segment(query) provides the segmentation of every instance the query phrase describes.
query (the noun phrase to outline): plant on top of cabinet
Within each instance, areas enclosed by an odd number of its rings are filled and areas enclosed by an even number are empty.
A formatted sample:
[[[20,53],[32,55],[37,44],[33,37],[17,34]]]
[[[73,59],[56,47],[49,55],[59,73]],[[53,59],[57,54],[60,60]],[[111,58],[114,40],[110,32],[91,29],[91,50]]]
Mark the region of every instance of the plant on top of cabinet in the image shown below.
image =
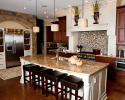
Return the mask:
[[[82,10],[79,10],[78,6],[73,6],[72,5],[73,9],[72,11],[75,16],[74,21],[75,19],[76,24],[73,26],[78,26],[78,23],[79,15],[81,11]]]
[[[99,15],[99,11],[101,4],[96,0],[94,4],[92,4],[94,14],[93,18],[94,17],[95,22],[92,24],[100,24],[98,23]]]

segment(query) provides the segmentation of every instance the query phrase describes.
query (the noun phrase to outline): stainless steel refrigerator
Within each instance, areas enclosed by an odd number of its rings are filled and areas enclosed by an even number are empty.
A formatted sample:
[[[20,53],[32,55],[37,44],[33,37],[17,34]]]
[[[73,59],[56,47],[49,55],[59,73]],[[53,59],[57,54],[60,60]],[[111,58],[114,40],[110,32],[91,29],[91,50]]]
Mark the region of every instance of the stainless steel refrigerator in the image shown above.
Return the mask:
[[[11,29],[7,29],[5,32],[5,43],[6,57],[6,67],[12,67],[16,66],[21,65],[20,60],[19,56],[20,58],[20,56],[24,56],[24,39],[23,30]]]

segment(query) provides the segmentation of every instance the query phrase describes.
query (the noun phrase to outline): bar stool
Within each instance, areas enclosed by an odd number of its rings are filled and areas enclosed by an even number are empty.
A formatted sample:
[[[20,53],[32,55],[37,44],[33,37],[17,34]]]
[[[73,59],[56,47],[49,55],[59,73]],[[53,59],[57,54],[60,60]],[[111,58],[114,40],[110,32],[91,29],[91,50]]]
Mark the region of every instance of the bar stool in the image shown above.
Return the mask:
[[[57,71],[53,71],[48,74],[47,73],[45,74],[46,82],[46,97],[48,97],[48,92],[56,96],[56,100],[58,100],[58,93],[59,93],[62,91],[58,92],[58,89],[62,89],[58,87],[58,81],[59,83],[61,79],[67,76],[67,75],[68,74]],[[55,94],[52,93],[52,87],[55,86]],[[49,89],[51,87],[51,92],[48,91],[48,87]],[[50,80],[50,83],[48,83],[48,80]],[[52,82],[55,82],[55,84],[52,84]],[[49,84],[50,86],[48,86]]]
[[[25,85],[26,81],[30,83],[30,88],[31,86],[31,77],[32,75],[32,80],[33,78],[33,74],[31,75],[31,73],[33,69],[38,68],[40,67],[38,65],[30,64],[26,64],[28,65],[23,65],[24,78],[24,83]],[[29,73],[30,74],[26,76],[25,72],[28,71]],[[26,79],[26,77],[29,77],[29,80]]]
[[[45,87],[44,83],[45,83],[44,79],[45,73],[49,73],[48,74],[53,70],[51,69],[49,69],[44,67],[40,67],[36,69],[33,69],[33,73],[34,77],[33,75],[34,79],[34,90],[36,90],[36,86],[42,89],[42,96],[44,93],[44,85]],[[35,75],[38,75],[38,81],[36,81],[36,79]],[[42,84],[42,87],[40,87],[40,80]],[[36,85],[36,82],[38,82],[38,85]],[[40,79],[41,76],[41,81]]]
[[[70,93],[70,100],[71,100],[71,94],[74,95],[75,95],[75,100],[77,100],[77,98],[80,98],[80,100],[84,97],[82,97],[78,96],[78,90],[83,87],[84,83],[83,84],[82,79],[72,75],[70,75],[62,79],[61,80],[61,100],[65,100],[63,99],[63,95],[67,95],[65,94]],[[65,86],[69,88],[71,89],[65,93],[63,93],[63,86]],[[75,94],[72,93],[72,89],[76,90],[75,91]],[[67,98],[67,97],[66,96],[66,98]]]

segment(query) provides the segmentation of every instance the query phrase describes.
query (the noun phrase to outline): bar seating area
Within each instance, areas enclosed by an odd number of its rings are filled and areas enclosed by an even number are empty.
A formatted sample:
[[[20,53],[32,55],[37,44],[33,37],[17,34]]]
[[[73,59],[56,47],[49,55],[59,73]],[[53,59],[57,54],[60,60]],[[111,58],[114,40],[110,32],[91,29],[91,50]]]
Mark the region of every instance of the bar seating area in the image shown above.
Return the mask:
[[[24,77],[24,83],[25,85],[27,81],[28,82],[30,83],[30,88],[32,84],[32,79],[33,81],[34,89],[35,91],[37,86],[38,88],[42,89],[42,94],[43,96],[46,92],[46,97],[48,97],[48,94],[51,94],[55,96],[56,98],[56,100],[58,100],[58,94],[61,93],[61,100],[64,100],[63,96],[66,100],[67,98],[67,93],[70,93],[69,99],[71,100],[72,99],[71,96],[73,95],[75,96],[75,100],[82,100],[83,97],[78,96],[78,90],[83,87],[84,83],[83,83],[82,79],[72,75],[67,76],[69,75],[67,73],[59,72],[61,71],[54,70],[41,66],[41,67],[37,65],[31,64],[26,64],[28,65],[23,65]],[[59,82],[61,82],[61,89],[58,85]],[[29,73],[29,75],[26,75],[25,71],[28,71]],[[75,90],[75,94],[72,93],[72,90]],[[28,81],[26,78],[27,76],[29,79]],[[53,87],[55,87],[55,89],[53,92]],[[69,91],[66,90],[69,88]],[[51,91],[49,90],[50,88],[51,90]],[[31,74],[32,72],[32,76]]]

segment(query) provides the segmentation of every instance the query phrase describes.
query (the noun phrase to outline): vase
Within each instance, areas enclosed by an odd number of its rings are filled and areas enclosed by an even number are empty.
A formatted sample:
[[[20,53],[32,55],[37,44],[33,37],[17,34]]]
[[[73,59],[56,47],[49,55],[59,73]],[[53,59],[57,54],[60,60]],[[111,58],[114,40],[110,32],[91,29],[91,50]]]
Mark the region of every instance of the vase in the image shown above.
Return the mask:
[[[98,22],[99,16],[99,12],[94,12],[94,17],[93,15],[95,22],[92,24],[100,24]]]
[[[76,15],[74,19],[74,20],[76,24],[73,26],[78,26],[78,23],[79,15]]]

